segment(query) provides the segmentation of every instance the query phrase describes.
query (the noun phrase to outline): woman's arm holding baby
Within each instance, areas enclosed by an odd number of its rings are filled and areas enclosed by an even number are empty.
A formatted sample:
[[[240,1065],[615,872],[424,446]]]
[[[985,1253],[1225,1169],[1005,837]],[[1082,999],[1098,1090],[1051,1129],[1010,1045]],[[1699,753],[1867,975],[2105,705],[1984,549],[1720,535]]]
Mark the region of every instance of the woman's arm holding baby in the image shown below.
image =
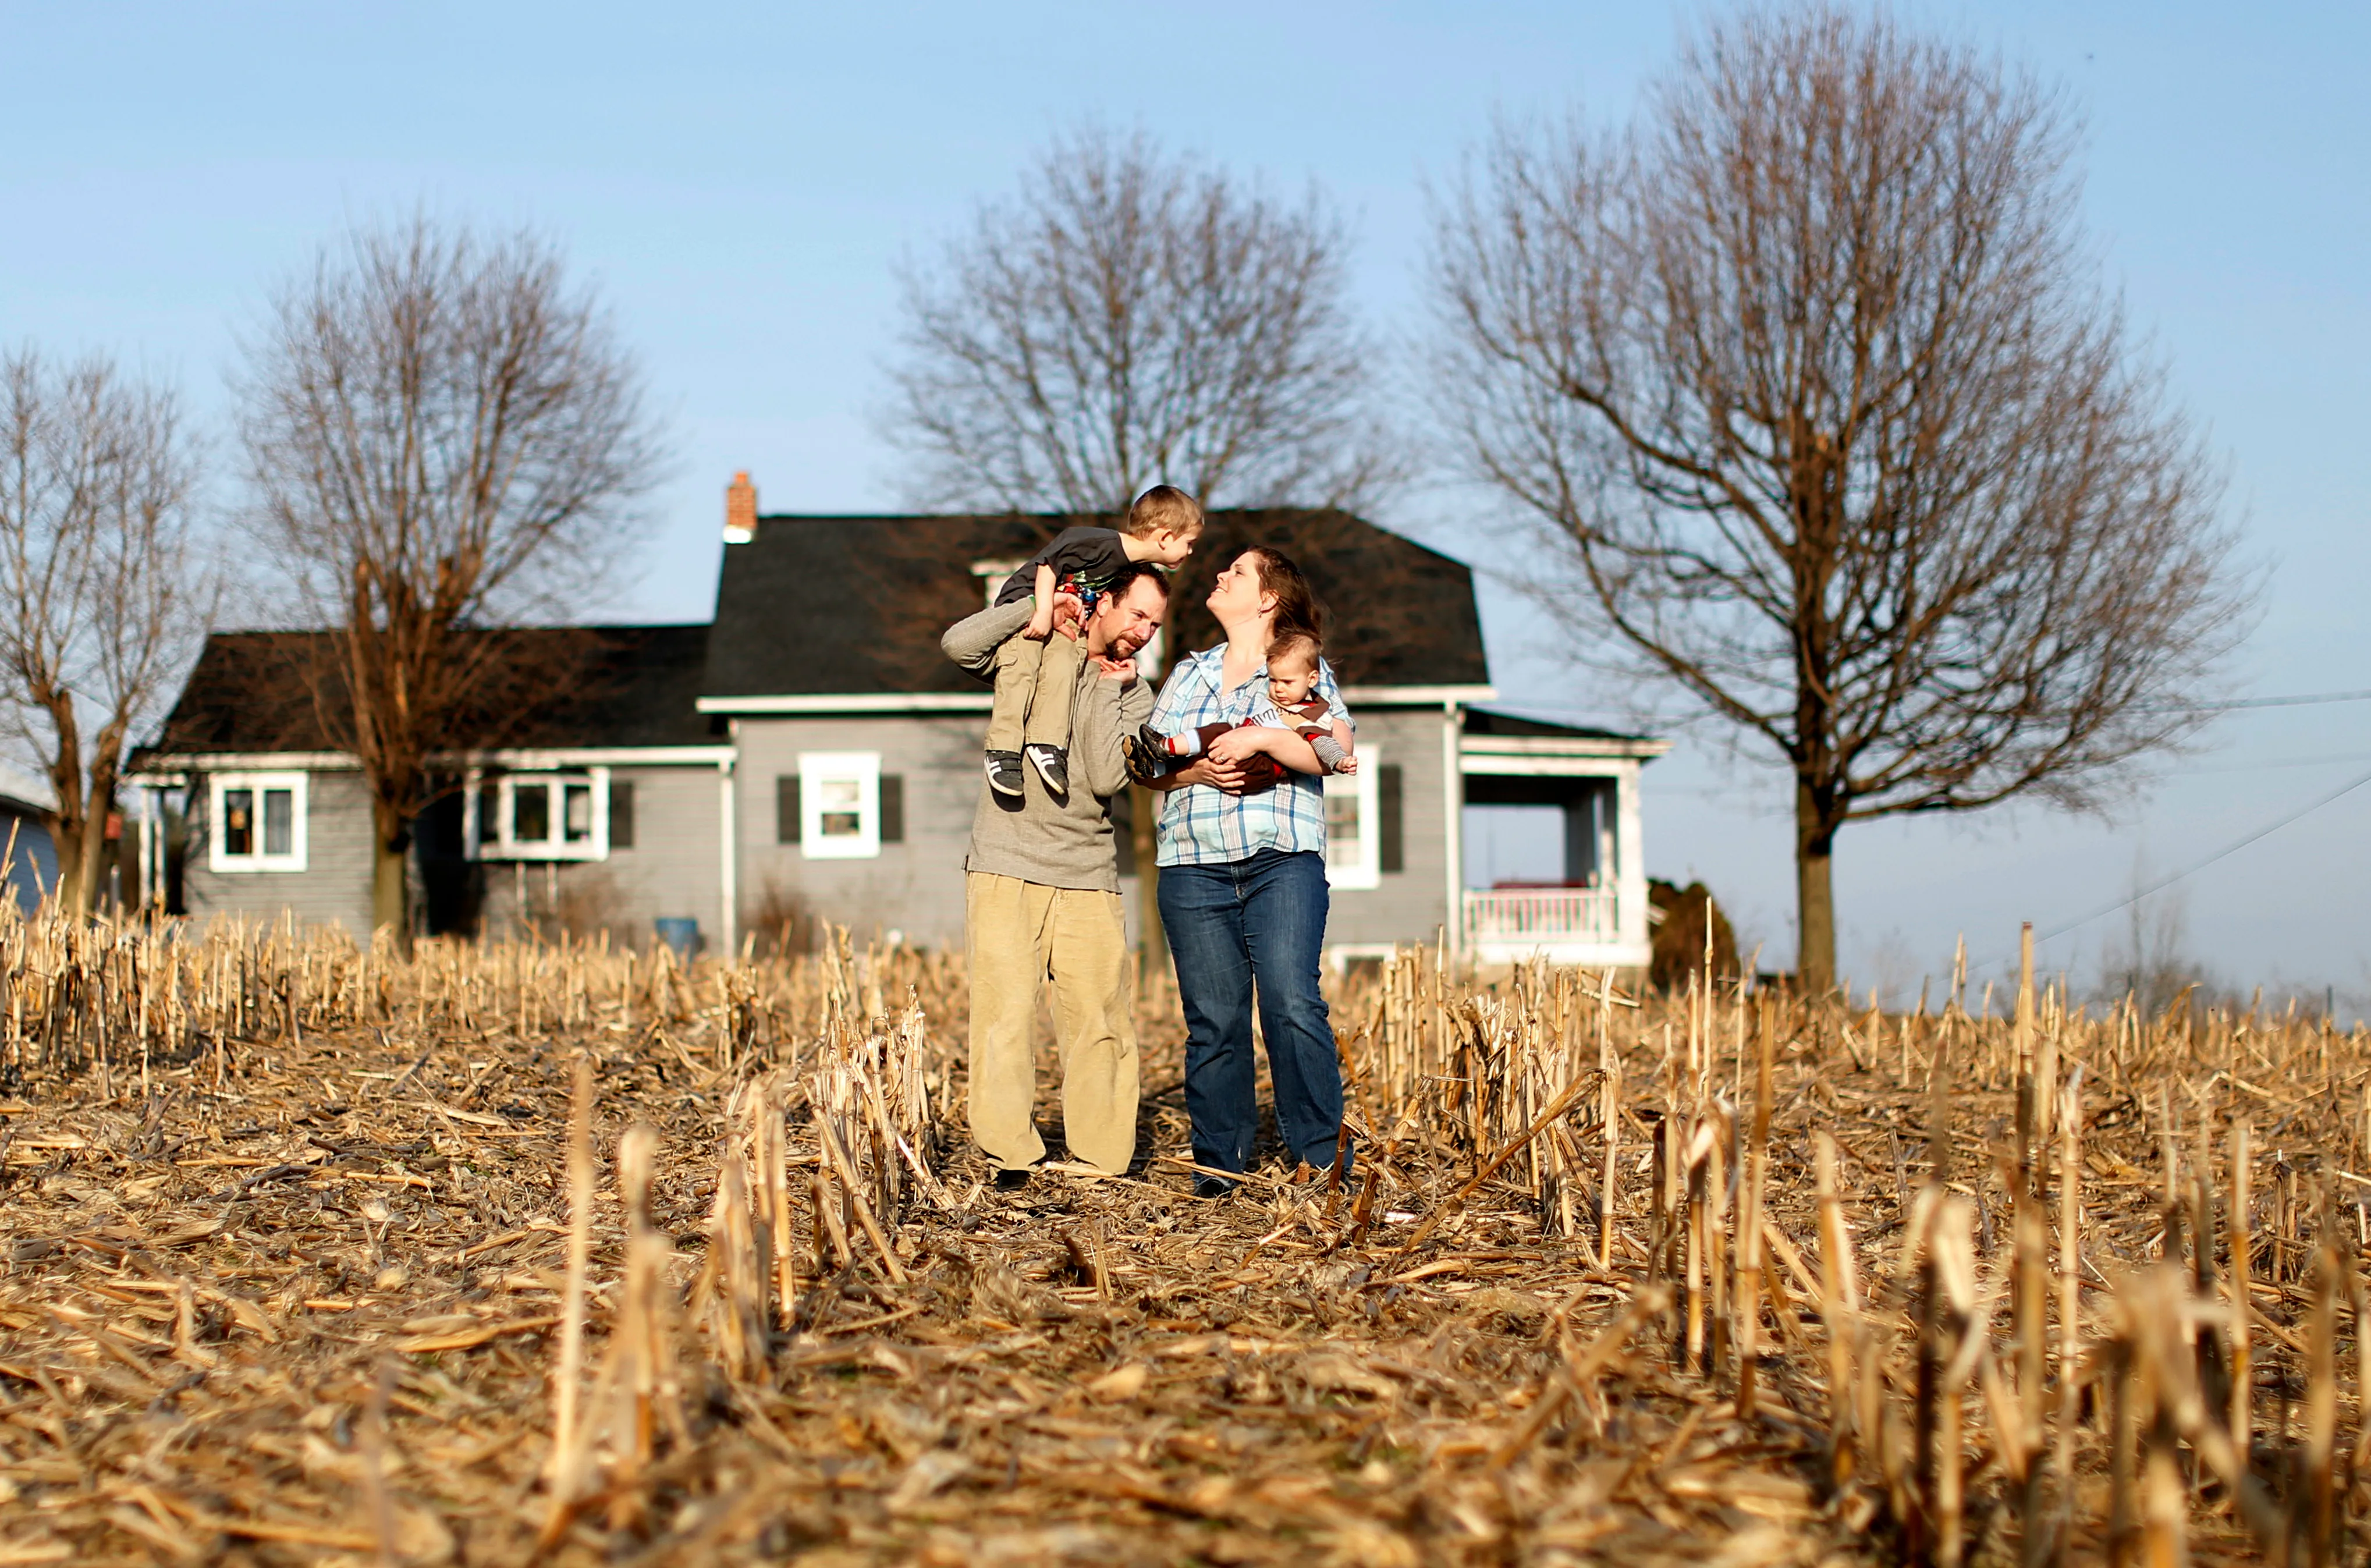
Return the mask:
[[[1326,756],[1326,746],[1313,746],[1322,759],[1330,764],[1333,772],[1347,775],[1355,774],[1359,767],[1354,749],[1354,732],[1347,721],[1337,719],[1332,723],[1329,744],[1336,755]]]
[[[1212,742],[1208,754],[1213,761],[1239,763],[1252,755],[1266,754],[1281,766],[1304,773],[1322,774],[1327,771],[1311,743],[1290,729],[1260,725],[1247,725],[1230,730]]]

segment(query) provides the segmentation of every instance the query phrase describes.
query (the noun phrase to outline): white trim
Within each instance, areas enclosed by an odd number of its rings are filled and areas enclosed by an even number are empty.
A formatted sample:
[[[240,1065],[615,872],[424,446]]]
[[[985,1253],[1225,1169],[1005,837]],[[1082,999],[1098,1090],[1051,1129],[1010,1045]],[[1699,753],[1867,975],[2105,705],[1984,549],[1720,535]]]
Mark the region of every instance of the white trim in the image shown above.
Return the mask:
[[[1496,701],[1497,688],[1487,684],[1461,685],[1349,685],[1339,688],[1345,703],[1361,703],[1371,706],[1424,706],[1477,703]]]
[[[360,763],[352,754],[333,751],[283,751],[275,752],[231,752],[178,755],[170,759],[177,767],[190,772],[305,770],[310,772],[358,770]]]
[[[482,861],[597,862],[608,859],[609,770],[597,766],[585,771],[549,769],[502,772],[488,780],[481,769],[472,766],[463,773],[463,832],[465,858]],[[559,791],[557,801],[547,794],[548,826],[553,836],[543,841],[515,841],[512,837],[517,791],[522,784]],[[566,839],[566,791],[578,784],[588,790],[590,817],[587,839],[573,843]],[[482,840],[482,789],[491,783],[496,791],[496,834],[491,842]]]
[[[805,860],[876,858],[880,855],[879,788],[881,755],[878,751],[799,752],[801,852]],[[822,830],[825,817],[853,814],[857,819],[855,833],[827,835]],[[825,801],[825,784],[854,784],[855,799]]]
[[[985,608],[994,608],[996,599],[1006,581],[1029,562],[1027,557],[975,560],[971,564],[971,575],[983,580],[983,597]]]
[[[1442,741],[1444,829],[1443,838],[1446,889],[1444,915],[1446,948],[1452,956],[1463,957],[1463,797],[1461,744],[1463,716],[1457,703],[1445,703],[1442,712]]]
[[[834,715],[868,714],[985,713],[992,707],[992,692],[940,692],[855,694],[794,694],[700,697],[694,705],[700,713],[782,715]],[[1344,686],[1340,693],[1347,705],[1425,707],[1494,700],[1497,689],[1486,685],[1453,686]]]
[[[207,824],[209,870],[216,874],[302,873],[307,869],[309,775],[302,771],[214,773],[209,780]],[[291,849],[283,854],[267,854],[262,847],[264,799],[252,798],[249,808],[258,814],[249,830],[254,849],[247,854],[234,854],[228,850],[225,795],[233,790],[248,791],[253,798],[285,791],[291,796]]]
[[[1355,798],[1359,855],[1354,863],[1338,863],[1333,857],[1330,831],[1328,837],[1326,876],[1331,888],[1359,890],[1372,889],[1381,887],[1379,773],[1381,747],[1371,746],[1357,752],[1359,768],[1356,774],[1328,774],[1321,781],[1328,801],[1346,795]]]
[[[1467,759],[1488,758],[1554,760],[1612,759],[1649,760],[1662,756],[1672,749],[1671,741],[1644,738],[1516,737],[1465,736],[1461,749]],[[1516,768],[1476,770],[1469,760],[1466,771],[1519,772]]]
[[[1568,777],[1621,778],[1633,776],[1641,764],[1639,759],[1610,756],[1538,757],[1514,758],[1466,755],[1462,758],[1460,771],[1466,775],[1506,777]]]
[[[720,910],[721,954],[728,963],[734,958],[739,946],[737,927],[737,865],[736,773],[734,759],[728,757],[717,763],[720,796]]]
[[[502,749],[439,755],[437,761],[498,765],[525,771],[603,765],[625,766],[716,765],[733,761],[735,748],[726,745],[634,748]]]
[[[702,697],[696,700],[697,711],[708,714],[776,715],[834,715],[869,714],[986,713],[992,707],[993,692],[765,695],[736,697]]]

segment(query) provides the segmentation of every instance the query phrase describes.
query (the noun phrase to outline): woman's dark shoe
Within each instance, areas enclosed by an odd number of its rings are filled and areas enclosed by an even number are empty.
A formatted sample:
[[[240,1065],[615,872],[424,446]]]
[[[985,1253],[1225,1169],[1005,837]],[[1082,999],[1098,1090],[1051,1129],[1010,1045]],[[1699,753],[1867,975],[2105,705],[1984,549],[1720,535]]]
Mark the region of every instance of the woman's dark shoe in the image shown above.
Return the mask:
[[[1032,1176],[1031,1168],[1025,1167],[1001,1168],[996,1172],[995,1184],[999,1191],[1009,1191],[1023,1190],[1028,1186]]]
[[[1213,1176],[1197,1176],[1194,1183],[1194,1193],[1198,1198],[1209,1200],[1223,1199],[1232,1193],[1236,1184],[1224,1179]]]

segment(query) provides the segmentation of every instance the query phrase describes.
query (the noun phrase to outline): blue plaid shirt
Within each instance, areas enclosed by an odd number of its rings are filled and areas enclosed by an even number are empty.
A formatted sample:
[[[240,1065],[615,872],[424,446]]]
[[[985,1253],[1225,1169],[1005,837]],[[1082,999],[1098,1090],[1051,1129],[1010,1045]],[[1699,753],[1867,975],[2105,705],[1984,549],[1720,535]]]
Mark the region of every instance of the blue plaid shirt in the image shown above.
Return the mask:
[[[1323,778],[1287,768],[1276,786],[1255,794],[1233,796],[1202,784],[1165,793],[1158,823],[1156,862],[1161,866],[1223,864],[1246,859],[1261,850],[1324,853],[1325,813]],[[1150,721],[1151,729],[1170,737],[1216,722],[1243,723],[1262,710],[1273,712],[1265,667],[1229,691],[1222,685],[1223,645],[1183,659],[1165,682]],[[1350,722],[1329,664],[1321,659],[1312,696],[1326,703],[1332,721]]]

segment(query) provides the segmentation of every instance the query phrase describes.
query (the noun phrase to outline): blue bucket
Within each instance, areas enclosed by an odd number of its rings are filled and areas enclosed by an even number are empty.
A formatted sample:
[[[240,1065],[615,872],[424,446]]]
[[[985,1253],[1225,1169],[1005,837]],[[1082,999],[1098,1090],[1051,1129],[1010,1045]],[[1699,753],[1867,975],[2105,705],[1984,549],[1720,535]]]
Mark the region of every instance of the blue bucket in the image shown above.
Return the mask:
[[[687,917],[660,917],[653,922],[658,939],[674,951],[678,958],[688,962],[699,952],[702,945],[698,920]]]

